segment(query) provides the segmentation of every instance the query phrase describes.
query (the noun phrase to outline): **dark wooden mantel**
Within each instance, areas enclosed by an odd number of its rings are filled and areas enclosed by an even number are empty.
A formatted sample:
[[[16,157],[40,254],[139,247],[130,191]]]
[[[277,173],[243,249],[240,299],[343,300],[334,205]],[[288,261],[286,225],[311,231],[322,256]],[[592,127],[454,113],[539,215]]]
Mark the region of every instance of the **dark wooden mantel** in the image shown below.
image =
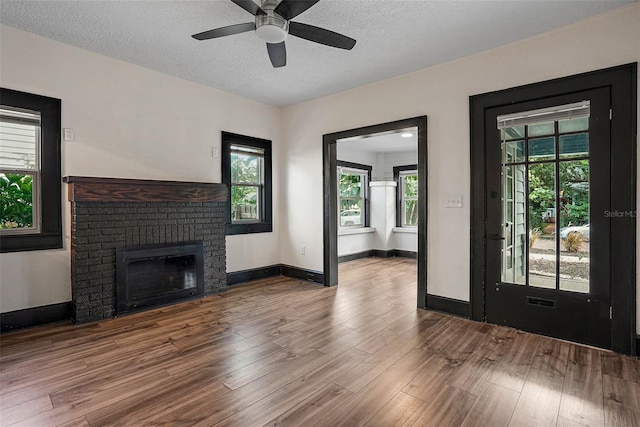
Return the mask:
[[[195,182],[128,179],[68,176],[63,178],[64,182],[68,183],[68,200],[72,202],[225,202],[227,198],[227,184]]]

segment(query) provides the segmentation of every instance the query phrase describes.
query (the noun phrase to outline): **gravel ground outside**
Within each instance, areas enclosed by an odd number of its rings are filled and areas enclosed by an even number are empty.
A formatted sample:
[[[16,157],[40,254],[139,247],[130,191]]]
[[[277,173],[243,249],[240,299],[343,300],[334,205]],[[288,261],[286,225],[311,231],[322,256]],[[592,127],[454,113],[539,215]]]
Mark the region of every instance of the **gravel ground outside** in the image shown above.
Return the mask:
[[[560,263],[560,272],[561,276],[570,278],[588,280],[589,278],[589,264],[584,262],[571,262],[565,261]],[[537,272],[551,276],[555,275],[555,262],[543,259],[529,259],[529,268],[531,272]],[[530,254],[555,254],[555,239],[538,238],[530,250]],[[560,245],[562,257],[575,257],[579,259],[589,258],[589,243],[585,242],[580,252],[570,252],[562,250],[562,245]]]
[[[571,262],[561,262],[560,267],[560,272],[561,276],[577,279],[589,280],[589,263]],[[555,262],[542,259],[529,259],[529,270],[532,272],[539,272],[551,276],[555,275]]]

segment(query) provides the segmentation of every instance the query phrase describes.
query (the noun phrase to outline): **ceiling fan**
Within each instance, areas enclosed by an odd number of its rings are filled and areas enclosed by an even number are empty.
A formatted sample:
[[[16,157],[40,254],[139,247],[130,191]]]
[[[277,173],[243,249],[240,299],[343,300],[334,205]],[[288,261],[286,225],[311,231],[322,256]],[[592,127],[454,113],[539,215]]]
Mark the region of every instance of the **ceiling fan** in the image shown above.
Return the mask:
[[[288,34],[314,42],[333,47],[350,50],[354,47],[356,40],[332,31],[311,25],[290,21],[317,3],[320,0],[261,0],[263,5],[259,6],[251,0],[230,0],[256,17],[255,21],[223,27],[195,34],[192,37],[198,40],[207,40],[250,31],[254,30],[257,36],[266,42],[268,53],[273,67],[282,67],[286,65],[286,49],[284,41]]]

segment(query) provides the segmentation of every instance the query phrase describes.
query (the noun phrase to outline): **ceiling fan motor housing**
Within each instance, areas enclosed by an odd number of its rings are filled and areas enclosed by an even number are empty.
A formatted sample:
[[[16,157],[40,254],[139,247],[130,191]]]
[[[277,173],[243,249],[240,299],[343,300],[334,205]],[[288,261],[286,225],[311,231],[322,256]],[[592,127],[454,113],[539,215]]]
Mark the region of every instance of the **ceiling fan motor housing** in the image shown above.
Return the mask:
[[[283,42],[286,38],[288,33],[289,27],[289,22],[273,11],[278,4],[280,2],[276,0],[264,0],[261,9],[267,14],[264,15],[260,14],[256,15],[255,21],[256,33],[265,42],[274,44]]]

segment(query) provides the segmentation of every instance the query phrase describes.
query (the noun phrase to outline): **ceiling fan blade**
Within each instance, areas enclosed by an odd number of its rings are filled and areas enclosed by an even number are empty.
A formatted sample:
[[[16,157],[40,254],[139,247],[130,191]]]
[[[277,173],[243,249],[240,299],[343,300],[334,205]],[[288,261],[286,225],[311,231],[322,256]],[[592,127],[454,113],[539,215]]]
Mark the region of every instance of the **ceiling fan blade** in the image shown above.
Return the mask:
[[[265,12],[256,4],[251,0],[230,0],[234,3],[244,9],[250,13],[255,16],[259,14],[261,15],[265,15]]]
[[[320,0],[282,0],[274,10],[274,12],[278,14],[287,20],[290,20],[299,15],[317,3]]]
[[[289,22],[289,34],[314,42],[325,45],[343,49],[350,50],[355,46],[356,40],[338,33],[318,27],[306,24],[295,22]]]
[[[276,44],[266,43],[269,57],[274,68],[282,67],[286,65],[286,51],[285,42],[281,42]]]
[[[255,22],[250,22],[248,23],[237,24],[233,25],[219,28],[192,35],[193,38],[199,40],[205,40],[227,36],[231,35],[255,30]]]

